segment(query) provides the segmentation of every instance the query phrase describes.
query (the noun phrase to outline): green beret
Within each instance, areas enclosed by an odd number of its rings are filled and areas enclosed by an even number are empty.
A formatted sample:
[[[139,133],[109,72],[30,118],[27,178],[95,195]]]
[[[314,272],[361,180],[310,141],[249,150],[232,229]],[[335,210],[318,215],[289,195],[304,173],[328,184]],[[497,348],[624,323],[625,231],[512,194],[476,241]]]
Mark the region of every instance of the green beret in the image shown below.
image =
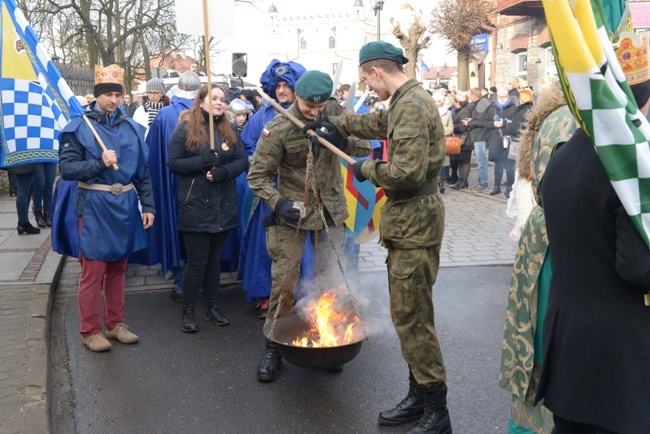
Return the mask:
[[[311,70],[303,73],[296,83],[295,86],[295,93],[301,98],[316,103],[325,102],[332,94],[333,86],[333,82],[331,78],[328,74],[315,70]]]
[[[373,41],[363,45],[359,53],[359,63],[360,65],[369,61],[379,59],[387,59],[392,60],[401,65],[409,62],[409,59],[403,55],[403,50],[389,43],[382,41]]]

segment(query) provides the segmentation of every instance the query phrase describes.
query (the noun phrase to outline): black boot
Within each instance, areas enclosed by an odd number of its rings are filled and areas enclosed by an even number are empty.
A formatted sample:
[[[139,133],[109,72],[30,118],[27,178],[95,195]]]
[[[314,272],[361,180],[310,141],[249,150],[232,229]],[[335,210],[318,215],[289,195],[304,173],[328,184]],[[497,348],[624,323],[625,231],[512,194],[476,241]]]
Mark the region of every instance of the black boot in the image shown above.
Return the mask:
[[[40,229],[33,226],[32,226],[30,222],[29,221],[24,223],[18,222],[17,229],[18,234],[20,235],[27,234],[40,234]]]
[[[392,409],[380,412],[378,419],[379,423],[385,425],[399,425],[414,420],[420,419],[424,415],[425,399],[424,394],[409,369],[409,390],[407,396],[398,404]]]
[[[425,398],[424,414],[412,430],[407,434],[452,434],[452,430],[451,423],[447,407],[447,387],[443,384],[442,386],[430,389],[422,388]]]
[[[439,191],[441,194],[445,192],[445,187],[444,180],[441,175],[440,177],[439,175],[438,181],[438,185]]]
[[[42,210],[38,210],[40,211],[33,211],[37,225],[41,228],[45,228],[47,225],[45,219],[44,219]]]
[[[208,307],[208,311],[205,316],[204,319],[213,323],[218,326],[225,326],[230,324],[229,320],[219,309],[218,305],[214,305],[216,306]]]
[[[451,187],[452,188],[458,190],[462,189],[466,189],[468,185],[467,180],[460,177],[458,183]]]
[[[193,309],[185,308],[184,307],[182,315],[182,319],[181,330],[186,333],[193,333],[198,331],[198,324],[195,317]]]
[[[489,194],[492,195],[496,195],[501,193],[500,185],[495,185],[493,189],[492,190]]]
[[[505,190],[504,194],[506,198],[510,198],[510,194],[512,191],[512,187],[507,185]]]
[[[49,212],[43,212],[43,214],[47,227],[51,227],[52,225],[52,214]]]
[[[277,349],[277,345],[267,339],[266,344],[266,348],[261,361],[258,366],[257,375],[257,380],[263,382],[270,382],[275,380],[279,375],[282,365],[282,358]]]

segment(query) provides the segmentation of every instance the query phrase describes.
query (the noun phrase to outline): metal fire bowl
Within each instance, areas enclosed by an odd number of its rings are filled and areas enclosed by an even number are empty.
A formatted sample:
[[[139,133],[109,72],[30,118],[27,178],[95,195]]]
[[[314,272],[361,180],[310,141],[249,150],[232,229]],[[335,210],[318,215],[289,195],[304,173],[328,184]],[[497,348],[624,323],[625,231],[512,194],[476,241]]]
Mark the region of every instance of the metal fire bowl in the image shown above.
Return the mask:
[[[339,368],[356,357],[360,350],[365,337],[355,334],[353,343],[335,347],[326,347],[318,348],[293,346],[289,343],[299,336],[309,335],[310,325],[297,315],[291,315],[277,318],[273,332],[273,336],[269,336],[271,324],[265,325],[263,330],[266,337],[277,344],[278,351],[283,358],[293,364],[301,367],[331,370]]]

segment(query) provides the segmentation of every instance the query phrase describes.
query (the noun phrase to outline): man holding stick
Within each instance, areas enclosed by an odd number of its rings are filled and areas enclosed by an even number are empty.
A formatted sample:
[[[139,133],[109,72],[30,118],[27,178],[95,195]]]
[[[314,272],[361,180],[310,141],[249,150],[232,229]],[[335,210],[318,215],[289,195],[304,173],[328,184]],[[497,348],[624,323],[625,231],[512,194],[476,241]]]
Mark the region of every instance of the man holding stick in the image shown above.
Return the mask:
[[[295,85],[296,101],[286,111],[279,106],[282,113],[266,125],[259,140],[248,174],[249,187],[267,203],[273,212],[264,218],[267,235],[267,249],[272,261],[271,271],[272,287],[266,325],[272,324],[276,316],[283,316],[291,314],[295,298],[295,287],[298,281],[303,248],[308,235],[312,236],[312,242],[316,245],[315,232],[310,231],[318,231],[318,242],[321,247],[316,251],[315,277],[325,276],[327,267],[337,263],[316,205],[321,204],[326,221],[338,252],[342,253],[345,240],[344,222],[348,215],[340,162],[338,156],[307,138],[301,130],[304,122],[312,121],[321,115],[332,93],[333,83],[329,75],[318,71],[305,71]],[[282,359],[274,343],[267,338],[266,349],[258,368],[257,379],[264,382],[274,381],[278,376],[282,365]],[[371,146],[365,141],[343,138],[339,134],[337,138],[331,137],[333,143],[342,153],[357,156],[369,155]],[[313,190],[305,191],[308,161],[313,157],[313,176],[312,182],[318,194],[316,198]],[[272,179],[279,171],[279,178],[277,190]],[[299,202],[305,202],[306,208],[301,208]]]
[[[79,282],[78,299],[83,344],[93,351],[106,351],[112,347],[103,335],[99,317],[102,311],[101,300],[102,286],[104,294],[103,322],[107,329],[106,337],[127,344],[138,342],[138,336],[129,331],[124,321],[124,290],[127,259],[133,252],[147,248],[146,230],[153,224],[155,211],[151,183],[148,170],[148,148],[144,141],[144,128],[123,114],[118,107],[123,90],[123,70],[114,64],[104,68],[96,66],[94,93],[96,99],[81,118],[74,119],[63,130],[60,139],[61,146],[59,166],[62,179],[78,181],[78,188],[75,197],[75,213],[78,218],[80,247],[79,255],[82,271]],[[142,206],[142,215],[138,208],[138,198]]]
[[[348,114],[308,123],[303,130],[312,129],[319,135],[329,135],[321,130],[321,126],[332,126],[345,137],[353,134],[360,138],[388,139],[388,161],[364,160],[353,164],[354,175],[359,181],[368,180],[373,184],[384,188],[388,200],[382,209],[380,232],[382,245],[388,249],[387,263],[392,321],[399,337],[403,356],[409,367],[409,393],[395,408],[379,413],[379,423],[386,425],[397,425],[413,420],[419,420],[412,433],[450,434],[452,430],[446,403],[447,392],[445,367],[435,329],[432,292],[439,266],[439,256],[444,226],[444,207],[436,182],[445,154],[444,128],[433,100],[417,81],[406,76],[402,65],[409,61],[398,48],[381,40],[364,44],[359,53],[360,75],[367,84],[384,101],[391,97],[390,109],[360,115]]]

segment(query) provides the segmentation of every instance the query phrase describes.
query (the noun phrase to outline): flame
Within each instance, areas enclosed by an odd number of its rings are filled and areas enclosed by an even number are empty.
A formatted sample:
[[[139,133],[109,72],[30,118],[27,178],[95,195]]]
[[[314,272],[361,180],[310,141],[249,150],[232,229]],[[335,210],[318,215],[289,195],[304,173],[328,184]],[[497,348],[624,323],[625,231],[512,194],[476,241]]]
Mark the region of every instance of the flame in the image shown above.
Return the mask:
[[[342,313],[337,311],[337,304],[338,300],[334,292],[327,292],[320,297],[315,305],[308,308],[308,311],[312,325],[309,336],[298,337],[292,341],[292,346],[307,347],[334,347],[348,344],[352,342],[354,338],[354,334],[353,327],[360,322],[358,315],[351,313]]]

